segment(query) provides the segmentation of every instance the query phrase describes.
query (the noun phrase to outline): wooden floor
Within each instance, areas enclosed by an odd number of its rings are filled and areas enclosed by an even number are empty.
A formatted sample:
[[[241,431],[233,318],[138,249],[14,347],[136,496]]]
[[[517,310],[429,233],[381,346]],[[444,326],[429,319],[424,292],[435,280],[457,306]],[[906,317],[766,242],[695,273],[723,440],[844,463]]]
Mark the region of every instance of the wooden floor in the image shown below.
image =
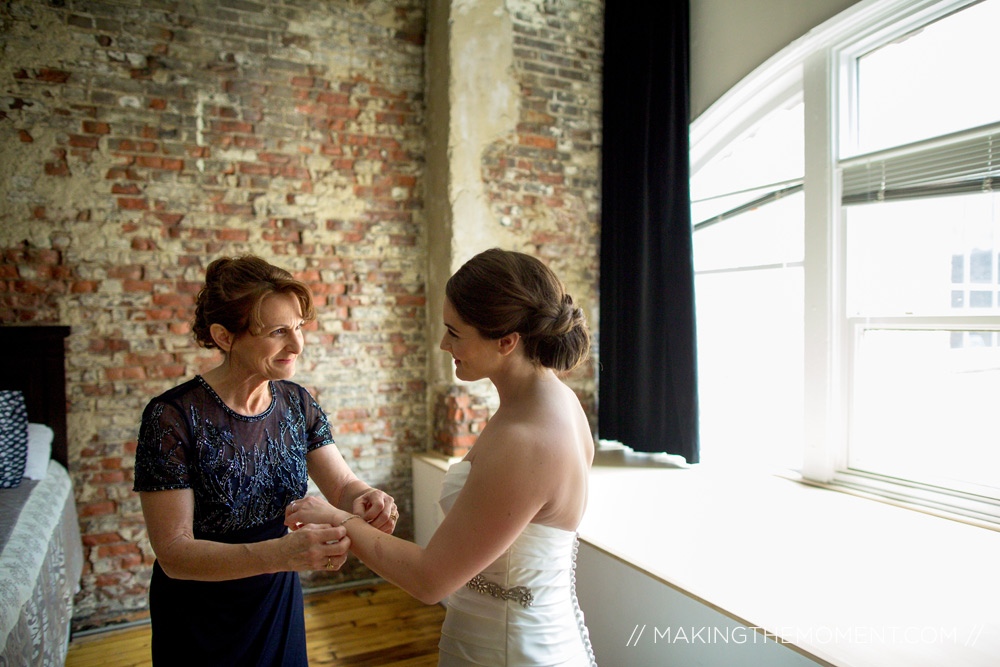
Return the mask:
[[[438,658],[437,646],[445,610],[439,605],[425,605],[390,584],[383,583],[361,587],[305,596],[305,620],[309,666],[383,666],[410,667],[436,665]],[[146,626],[91,635],[71,640],[66,661],[66,667],[137,667],[150,665],[150,627]]]

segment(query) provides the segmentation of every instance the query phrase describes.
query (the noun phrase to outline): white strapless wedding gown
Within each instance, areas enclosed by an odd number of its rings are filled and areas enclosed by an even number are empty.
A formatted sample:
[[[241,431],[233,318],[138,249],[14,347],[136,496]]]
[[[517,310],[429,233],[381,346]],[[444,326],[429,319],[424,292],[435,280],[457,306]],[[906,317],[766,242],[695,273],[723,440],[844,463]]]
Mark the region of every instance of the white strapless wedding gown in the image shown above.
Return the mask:
[[[576,597],[575,584],[576,532],[530,523],[507,551],[466,585],[448,597],[446,616],[439,645],[439,666],[463,665],[520,666],[596,666],[583,615]],[[462,461],[451,466],[444,479],[439,504],[446,513],[451,509],[469,474],[471,463]]]

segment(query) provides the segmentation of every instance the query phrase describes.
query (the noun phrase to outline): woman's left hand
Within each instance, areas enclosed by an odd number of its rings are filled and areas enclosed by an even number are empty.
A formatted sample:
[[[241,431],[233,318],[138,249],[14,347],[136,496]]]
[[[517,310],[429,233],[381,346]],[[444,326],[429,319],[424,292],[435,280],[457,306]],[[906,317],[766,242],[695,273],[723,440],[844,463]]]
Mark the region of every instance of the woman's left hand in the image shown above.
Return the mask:
[[[372,488],[356,497],[352,507],[354,513],[359,515],[368,523],[374,527],[388,534],[392,533],[399,518],[398,509],[392,497],[380,490]]]
[[[291,502],[285,509],[285,525],[293,530],[305,524],[329,524],[338,527],[349,514],[333,506],[321,496],[308,496]]]

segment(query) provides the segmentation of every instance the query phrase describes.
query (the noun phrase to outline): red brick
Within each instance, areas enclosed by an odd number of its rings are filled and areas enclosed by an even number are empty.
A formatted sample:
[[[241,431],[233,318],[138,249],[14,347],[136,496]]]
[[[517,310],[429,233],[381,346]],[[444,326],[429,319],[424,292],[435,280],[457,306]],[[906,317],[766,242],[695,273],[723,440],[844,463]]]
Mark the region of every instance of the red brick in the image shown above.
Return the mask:
[[[543,137],[535,135],[520,135],[518,138],[518,143],[525,145],[534,146],[547,149],[555,149],[557,144],[555,139],[548,137]]]
[[[56,176],[69,176],[70,174],[69,168],[65,162],[54,163],[50,162],[45,164],[44,168],[47,175]]]
[[[125,543],[126,544],[115,544],[96,547],[97,556],[100,558],[130,554],[140,553],[139,549],[137,545]]]
[[[159,306],[165,306],[184,307],[193,306],[195,302],[193,295],[187,294],[161,293],[163,294],[153,294],[153,304]]]
[[[183,364],[170,364],[168,365],[161,365],[148,368],[147,370],[149,377],[166,379],[173,378],[179,378],[187,375],[187,367]]]
[[[356,119],[360,114],[361,109],[344,106],[329,106],[326,111],[326,115],[332,117],[337,117],[349,119]]]
[[[69,135],[69,145],[75,147],[95,149],[98,148],[99,140],[97,136],[75,135]]]
[[[37,80],[53,83],[64,83],[70,79],[70,73],[60,70],[41,68],[35,76]]]
[[[132,554],[127,556],[126,556],[119,559],[118,567],[124,569],[133,568],[143,563],[143,558],[141,554]]]
[[[371,95],[384,98],[399,100],[404,100],[407,96],[405,92],[401,92],[393,93],[380,86],[372,85],[369,90]]]
[[[112,471],[96,474],[91,481],[101,484],[119,484],[125,481],[125,476],[124,472],[119,470],[120,471]]]
[[[265,164],[250,163],[246,162],[241,162],[238,166],[238,172],[246,174],[269,175],[271,174],[271,167]]]
[[[287,178],[303,180],[311,180],[311,175],[307,169],[299,167],[289,166],[285,166],[280,169],[281,175]]]
[[[128,198],[122,197],[118,199],[118,205],[120,209],[129,210],[148,210],[149,204],[147,200],[142,198]]]
[[[229,229],[221,229],[215,231],[215,237],[220,240],[231,241],[247,241],[249,237],[249,232],[245,230]]]
[[[79,516],[84,517],[102,516],[114,513],[116,508],[115,503],[110,501],[88,503],[78,504],[77,507]]]
[[[262,152],[258,154],[258,160],[267,163],[273,163],[286,164],[291,161],[291,156],[286,155]]]
[[[219,132],[228,132],[248,134],[252,134],[254,130],[253,124],[249,123],[234,121],[212,121],[212,129]]]
[[[107,587],[119,585],[128,575],[123,572],[112,572],[99,574],[95,578],[95,582],[98,587]]]
[[[232,140],[236,146],[244,148],[260,148],[264,146],[263,140],[257,137],[251,136],[235,136]]]
[[[104,178],[111,180],[119,179],[138,180],[140,181],[144,179],[132,170],[124,167],[111,167]]]
[[[336,412],[336,419],[341,420],[361,420],[366,419],[370,416],[368,410],[364,409],[343,409]]]
[[[152,320],[166,320],[173,319],[176,315],[175,311],[171,309],[146,309],[144,312],[147,317]]]
[[[398,113],[384,112],[380,112],[376,114],[376,121],[377,123],[402,125],[404,121],[404,116]]]
[[[86,120],[82,122],[82,131],[91,134],[110,134],[110,127],[107,123],[90,120]]]
[[[267,241],[278,242],[299,243],[301,240],[301,233],[293,230],[282,230],[278,231],[266,231],[262,234],[262,238]]]
[[[137,238],[133,238],[131,244],[131,249],[139,251],[147,251],[156,250],[157,246],[155,242],[149,239]]]
[[[99,284],[97,281],[89,280],[91,281],[77,281],[72,283],[70,291],[73,293],[91,293],[96,292]]]
[[[316,97],[316,101],[327,105],[334,106],[332,105],[346,106],[350,104],[350,98],[347,94],[323,92],[325,93],[319,93]]]
[[[214,205],[214,209],[216,213],[231,215],[253,215],[253,207],[248,204],[239,204],[221,203],[221,202]]]
[[[122,540],[121,536],[116,533],[100,533],[82,536],[82,541],[85,546],[91,547],[121,542]]]
[[[112,187],[112,194],[125,194],[136,195],[141,194],[139,187],[133,183],[115,183]]]

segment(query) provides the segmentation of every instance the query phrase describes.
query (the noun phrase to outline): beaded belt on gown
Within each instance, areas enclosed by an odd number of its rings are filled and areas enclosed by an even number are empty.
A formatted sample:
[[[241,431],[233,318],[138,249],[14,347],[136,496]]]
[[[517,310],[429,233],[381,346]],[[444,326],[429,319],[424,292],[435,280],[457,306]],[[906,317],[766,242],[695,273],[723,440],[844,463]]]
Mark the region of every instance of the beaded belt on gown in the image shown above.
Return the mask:
[[[523,586],[518,586],[509,588],[505,588],[494,582],[489,581],[481,575],[477,575],[465,585],[470,589],[480,593],[487,594],[499,599],[506,600],[514,600],[526,608],[532,605],[534,597],[529,587]]]

